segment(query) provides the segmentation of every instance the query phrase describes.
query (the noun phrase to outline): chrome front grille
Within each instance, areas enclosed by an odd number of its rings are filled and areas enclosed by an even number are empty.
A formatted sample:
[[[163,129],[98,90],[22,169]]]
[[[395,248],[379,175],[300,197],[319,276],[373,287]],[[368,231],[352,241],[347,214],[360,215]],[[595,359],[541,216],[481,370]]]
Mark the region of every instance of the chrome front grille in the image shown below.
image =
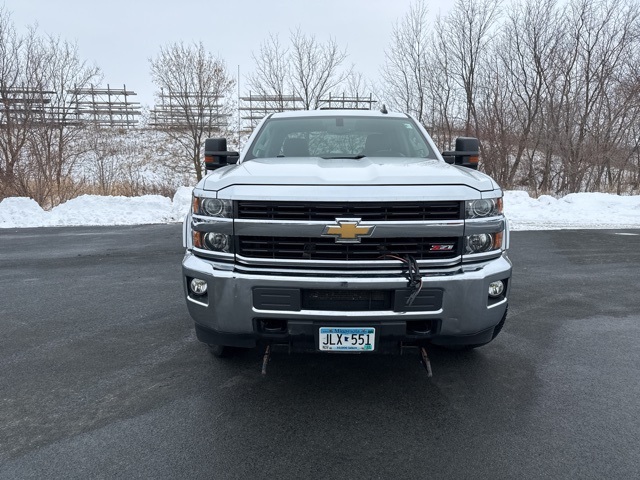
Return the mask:
[[[389,255],[401,256],[406,255],[411,255],[417,260],[435,260],[455,258],[461,254],[461,245],[458,237],[428,238],[362,238],[360,243],[336,243],[333,238],[315,237],[280,237],[258,236],[238,236],[237,241],[237,247],[236,252],[244,257],[265,259],[294,260],[364,261],[390,259],[385,257]],[[442,249],[442,245],[451,246],[448,250]]]
[[[367,202],[342,203],[336,202],[314,202],[308,203],[300,202],[238,201],[236,206],[238,219],[273,220],[300,220],[333,221],[337,218],[344,217],[359,218],[363,221],[416,221],[439,220],[457,220],[463,218],[463,202],[457,201],[403,202],[383,202],[379,203]]]

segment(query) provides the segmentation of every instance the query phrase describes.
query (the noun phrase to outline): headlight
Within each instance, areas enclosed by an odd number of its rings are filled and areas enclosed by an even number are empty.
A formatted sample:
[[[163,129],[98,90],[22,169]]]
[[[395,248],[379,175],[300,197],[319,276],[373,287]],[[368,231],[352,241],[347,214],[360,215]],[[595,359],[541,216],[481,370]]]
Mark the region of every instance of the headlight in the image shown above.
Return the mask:
[[[193,243],[195,247],[216,252],[230,253],[232,245],[231,236],[229,235],[216,232],[207,232],[193,231]]]
[[[214,251],[225,252],[229,252],[230,240],[229,235],[218,233],[209,232],[204,235],[204,241],[205,247],[209,249]]]
[[[467,219],[488,217],[495,216],[502,214],[503,208],[503,203],[502,198],[490,198],[488,199],[481,199],[466,201],[466,217]]]
[[[503,232],[499,232],[495,233],[488,233],[476,234],[465,237],[465,253],[468,254],[482,253],[500,249],[502,242]]]
[[[233,208],[231,200],[203,197],[198,197],[194,196],[192,206],[194,214],[208,216],[230,218],[233,216]]]

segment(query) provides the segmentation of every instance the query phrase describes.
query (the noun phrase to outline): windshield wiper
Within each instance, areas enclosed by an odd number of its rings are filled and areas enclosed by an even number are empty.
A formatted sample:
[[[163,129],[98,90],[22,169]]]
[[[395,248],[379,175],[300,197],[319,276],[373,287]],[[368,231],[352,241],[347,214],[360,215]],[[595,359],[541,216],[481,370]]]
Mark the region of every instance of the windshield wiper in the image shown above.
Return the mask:
[[[354,155],[350,155],[342,154],[344,155],[328,156],[323,156],[320,158],[327,159],[361,159],[366,157],[367,156],[362,154]]]

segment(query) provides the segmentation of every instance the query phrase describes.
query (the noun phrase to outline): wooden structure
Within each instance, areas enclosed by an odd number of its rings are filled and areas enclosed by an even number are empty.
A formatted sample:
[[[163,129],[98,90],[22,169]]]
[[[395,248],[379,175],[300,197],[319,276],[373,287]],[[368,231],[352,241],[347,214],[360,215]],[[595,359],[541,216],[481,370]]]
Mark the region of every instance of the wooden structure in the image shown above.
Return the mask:
[[[239,108],[241,115],[241,119],[245,121],[245,128],[240,129],[245,132],[251,131],[257,126],[258,122],[268,114],[285,111],[300,110],[304,110],[303,98],[293,95],[253,95],[250,91],[248,96],[240,97],[241,102]]]
[[[330,93],[328,98],[320,100],[320,109],[338,109],[361,110],[371,110],[376,102],[378,101],[373,99],[372,93],[367,96],[359,96],[357,93],[356,96],[346,96],[344,93],[340,96],[334,96]]]
[[[150,112],[150,127],[159,129],[182,130],[189,130],[195,126],[204,126],[211,130],[224,129],[228,126],[230,114],[225,113],[221,101],[223,97],[216,95],[206,95],[190,92],[166,92],[162,89],[157,96],[158,102]]]
[[[254,95],[250,93],[244,97],[240,97],[240,104],[239,109],[241,113],[241,118],[244,122],[244,126],[241,125],[241,133],[250,133],[265,116],[272,113],[296,110],[305,110],[305,106],[301,97],[293,95]],[[368,96],[347,96],[344,94],[340,96],[334,96],[329,94],[328,98],[319,101],[320,109],[339,109],[362,110],[371,110],[377,101],[373,99],[372,93]]]
[[[51,98],[56,92],[35,88],[22,86],[20,87],[0,87],[0,126],[5,127],[10,124],[25,124],[29,122],[41,122],[51,115],[52,105]]]
[[[102,127],[111,127],[128,128],[136,125],[141,114],[140,103],[130,100],[137,93],[127,89],[125,84],[122,89],[113,89],[108,83],[106,88],[100,88],[92,85],[88,88],[76,89],[68,92],[74,96],[73,103],[77,117],[85,122],[89,122]]]
[[[103,127],[130,127],[137,124],[137,118],[141,113],[140,104],[129,99],[137,93],[124,89],[100,88],[92,85],[88,88],[75,88],[61,93],[53,91],[30,87],[16,87],[0,88],[0,126],[6,126],[10,123],[34,126],[42,125],[55,126],[81,126],[92,124]]]

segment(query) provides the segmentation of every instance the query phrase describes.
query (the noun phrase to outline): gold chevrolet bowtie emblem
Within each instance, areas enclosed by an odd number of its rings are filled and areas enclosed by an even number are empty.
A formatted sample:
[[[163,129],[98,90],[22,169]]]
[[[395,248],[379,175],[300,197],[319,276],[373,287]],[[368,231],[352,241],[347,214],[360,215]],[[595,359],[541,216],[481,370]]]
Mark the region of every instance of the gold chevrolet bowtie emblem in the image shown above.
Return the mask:
[[[336,225],[326,225],[322,234],[324,236],[334,236],[336,243],[360,243],[362,237],[370,236],[373,233],[375,226],[360,225],[361,218],[336,218]]]

